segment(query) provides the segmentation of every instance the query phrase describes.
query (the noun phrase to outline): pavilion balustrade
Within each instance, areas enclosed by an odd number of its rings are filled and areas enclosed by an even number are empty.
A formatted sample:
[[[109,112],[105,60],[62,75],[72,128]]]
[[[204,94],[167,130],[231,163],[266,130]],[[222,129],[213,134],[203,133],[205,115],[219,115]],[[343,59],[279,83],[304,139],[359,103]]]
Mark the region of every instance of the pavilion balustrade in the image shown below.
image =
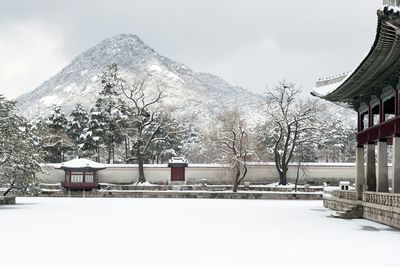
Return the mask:
[[[381,205],[400,208],[400,194],[385,193],[369,192],[364,192],[364,196],[363,201],[369,203]]]
[[[380,139],[388,139],[392,137],[397,134],[400,134],[400,116],[398,116],[391,119],[376,125],[370,127],[362,131],[357,134],[357,141],[359,145],[360,145],[372,142],[376,142]]]

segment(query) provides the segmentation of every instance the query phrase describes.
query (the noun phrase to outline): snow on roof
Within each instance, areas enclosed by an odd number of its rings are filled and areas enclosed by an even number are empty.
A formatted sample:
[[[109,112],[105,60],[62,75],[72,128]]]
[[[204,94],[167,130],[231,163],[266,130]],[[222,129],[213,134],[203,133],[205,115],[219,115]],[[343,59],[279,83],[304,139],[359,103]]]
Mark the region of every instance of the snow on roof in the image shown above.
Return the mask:
[[[183,157],[172,157],[169,161],[169,163],[187,163],[187,160]]]
[[[400,11],[400,7],[399,6],[389,5],[382,5],[379,10],[383,11],[385,8],[385,7],[389,8],[387,9],[394,12],[398,12]]]
[[[324,97],[335,91],[337,89],[350,77],[353,72],[354,71],[350,71],[341,76],[324,80],[321,80],[316,83],[316,87],[312,91],[313,95],[320,97]]]
[[[75,158],[75,159],[59,164],[57,168],[64,169],[78,169],[85,168],[100,169],[104,169],[106,166],[100,163],[95,162],[87,159],[81,158]]]

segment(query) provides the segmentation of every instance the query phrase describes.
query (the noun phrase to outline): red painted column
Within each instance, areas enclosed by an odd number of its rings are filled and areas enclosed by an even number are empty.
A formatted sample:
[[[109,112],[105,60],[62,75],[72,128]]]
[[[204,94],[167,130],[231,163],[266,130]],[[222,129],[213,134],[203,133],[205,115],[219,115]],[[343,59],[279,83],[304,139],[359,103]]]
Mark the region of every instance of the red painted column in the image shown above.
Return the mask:
[[[379,101],[379,121],[380,119],[379,123],[383,123],[385,120],[385,113],[384,108],[383,101],[381,98]]]

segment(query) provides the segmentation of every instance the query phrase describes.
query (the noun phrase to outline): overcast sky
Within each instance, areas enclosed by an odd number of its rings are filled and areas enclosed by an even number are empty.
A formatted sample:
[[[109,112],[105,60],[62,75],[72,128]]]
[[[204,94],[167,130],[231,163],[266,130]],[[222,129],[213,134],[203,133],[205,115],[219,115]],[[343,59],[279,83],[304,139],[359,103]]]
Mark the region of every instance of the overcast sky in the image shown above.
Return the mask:
[[[239,85],[255,92],[262,92],[267,85],[272,85],[283,78],[301,85],[307,90],[313,87],[316,80],[320,77],[335,75],[355,68],[367,54],[375,38],[377,17],[376,10],[380,7],[382,0],[184,0],[51,0],[0,0],[0,93],[10,98],[14,98],[23,93],[30,91],[59,71],[75,57],[85,50],[95,45],[102,40],[121,33],[135,33],[147,44],[161,54],[172,59],[185,64],[196,71],[209,72],[220,76],[232,84]]]

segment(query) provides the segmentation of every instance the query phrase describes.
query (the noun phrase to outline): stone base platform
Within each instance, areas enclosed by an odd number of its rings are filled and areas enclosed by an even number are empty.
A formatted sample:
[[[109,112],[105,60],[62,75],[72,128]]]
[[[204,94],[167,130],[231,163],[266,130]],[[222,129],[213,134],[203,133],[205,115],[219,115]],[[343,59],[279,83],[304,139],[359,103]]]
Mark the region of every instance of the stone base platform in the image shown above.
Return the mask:
[[[16,198],[12,196],[7,196],[5,197],[1,196],[0,199],[0,205],[12,205],[16,204]]]
[[[39,196],[58,197],[110,197],[133,198],[177,198],[200,199],[242,199],[287,200],[322,200],[322,192],[296,192],[298,193],[290,192],[250,192],[246,191],[234,193],[229,191],[217,191],[213,192],[207,191],[155,191],[152,190],[148,191],[143,190],[139,191],[117,190],[94,190],[92,191],[74,191],[44,192]]]
[[[362,218],[390,226],[395,228],[400,229],[400,194],[379,193],[369,192],[365,192],[363,196],[363,201],[356,200],[356,192],[349,192],[345,194],[338,191],[331,194],[325,194],[323,199],[324,207],[340,212],[344,212],[352,209],[355,207],[360,207],[359,212],[353,218],[357,217]]]

